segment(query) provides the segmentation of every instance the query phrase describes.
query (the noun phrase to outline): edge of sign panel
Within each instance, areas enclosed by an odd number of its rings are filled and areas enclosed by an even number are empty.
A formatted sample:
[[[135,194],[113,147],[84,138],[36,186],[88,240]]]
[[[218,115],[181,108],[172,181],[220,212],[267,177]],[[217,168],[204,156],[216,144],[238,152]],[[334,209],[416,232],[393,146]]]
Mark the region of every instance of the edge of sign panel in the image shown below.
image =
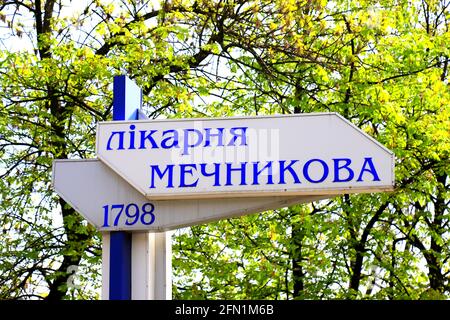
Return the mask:
[[[129,180],[124,173],[109,162],[97,152],[97,157],[118,174],[143,195],[149,199],[154,200],[185,199],[219,198],[238,197],[292,196],[321,195],[335,196],[340,194],[364,192],[368,193],[375,192],[388,192],[394,190],[395,177],[394,175],[395,157],[394,153],[372,137],[357,127],[352,123],[336,112],[327,112],[325,113],[308,113],[302,114],[280,115],[248,116],[208,118],[167,119],[144,120],[112,121],[98,122],[97,127],[98,132],[101,125],[134,123],[140,121],[144,123],[167,122],[206,121],[229,120],[240,120],[249,119],[254,120],[264,118],[280,118],[330,116],[335,116],[346,124],[356,132],[377,146],[391,157],[391,184],[387,185],[339,188],[332,188],[312,190],[309,188],[300,188],[289,191],[285,190],[287,189],[250,192],[237,191],[231,192],[217,191],[186,193],[182,194],[166,193],[161,193],[157,195],[148,192]],[[96,150],[99,150],[99,137],[97,133],[96,139]]]
[[[100,231],[130,231],[138,233],[139,232],[165,232],[195,225],[206,224],[212,222],[216,222],[220,220],[232,218],[264,212],[303,203],[328,199],[329,197],[325,195],[314,195],[316,196],[298,197],[290,197],[273,202],[271,205],[254,205],[248,208],[236,209],[221,217],[214,217],[202,219],[201,221],[197,221],[196,219],[184,221],[183,223],[175,223],[167,224],[164,226],[144,228],[134,229],[128,229],[124,227],[101,227],[97,229]],[[196,199],[200,201],[203,199]]]
[[[334,113],[336,116],[342,120],[353,129],[367,139],[378,146],[380,148],[391,156],[391,178],[392,176],[391,185],[391,190],[395,189],[394,188],[395,182],[395,156],[394,152],[390,150],[374,138],[369,135],[363,131],[351,122],[338,113]]]
[[[79,213],[81,212],[80,208],[79,208],[73,203],[72,202],[68,196],[58,188],[57,187],[55,182],[57,173],[56,166],[57,168],[57,163],[62,162],[80,161],[80,159],[54,159],[52,165],[52,180],[51,184],[54,191],[55,190],[59,196],[61,196],[64,200],[66,202],[76,211]],[[92,221],[84,215],[82,215],[85,220],[86,220],[92,225],[97,227],[97,225]],[[82,160],[89,161],[97,161],[97,159],[84,159]]]
[[[175,200],[184,199],[196,199],[219,198],[226,198],[233,197],[237,198],[254,197],[281,196],[279,197],[288,196],[304,196],[327,195],[329,198],[343,194],[362,193],[389,192],[394,190],[394,186],[388,185],[390,186],[358,187],[338,188],[334,188],[311,190],[306,188],[302,190],[297,189],[292,191],[282,190],[254,191],[256,192],[240,191],[226,192],[222,191],[210,192],[199,192],[179,194],[169,193],[160,193],[156,195],[151,193],[144,193],[145,197],[151,200],[166,200],[177,199]]]

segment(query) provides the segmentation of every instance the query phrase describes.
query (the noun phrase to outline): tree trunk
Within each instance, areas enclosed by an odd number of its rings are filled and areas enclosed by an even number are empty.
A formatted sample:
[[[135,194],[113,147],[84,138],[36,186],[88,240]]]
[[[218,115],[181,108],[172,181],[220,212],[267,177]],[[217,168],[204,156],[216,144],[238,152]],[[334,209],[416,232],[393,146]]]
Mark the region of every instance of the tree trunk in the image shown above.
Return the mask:
[[[292,240],[293,246],[291,254],[292,259],[293,277],[293,298],[301,297],[304,289],[304,276],[305,276],[302,265],[302,258],[303,260],[302,251],[302,244],[304,236],[304,232],[301,225],[297,224],[292,226]]]

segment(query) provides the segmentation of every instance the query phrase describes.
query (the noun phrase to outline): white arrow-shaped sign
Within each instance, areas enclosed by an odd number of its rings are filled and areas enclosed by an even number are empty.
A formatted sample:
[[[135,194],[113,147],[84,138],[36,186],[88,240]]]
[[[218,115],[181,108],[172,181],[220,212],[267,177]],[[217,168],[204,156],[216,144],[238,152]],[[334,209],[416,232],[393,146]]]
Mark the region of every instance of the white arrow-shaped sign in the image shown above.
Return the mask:
[[[208,198],[304,195],[335,195],[344,193],[384,191],[394,189],[394,155],[382,145],[336,113],[320,113],[283,116],[251,117],[237,117],[217,119],[197,119],[99,122],[97,134],[97,157],[121,176],[146,197],[153,200],[172,199],[197,199]]]
[[[220,199],[183,200],[167,201],[151,201],[144,197],[119,176],[100,161],[94,159],[90,160],[54,160],[53,165],[53,184],[57,193],[92,224],[100,230],[144,230],[157,232],[234,217],[316,200],[327,198],[327,196],[319,195],[314,196]]]

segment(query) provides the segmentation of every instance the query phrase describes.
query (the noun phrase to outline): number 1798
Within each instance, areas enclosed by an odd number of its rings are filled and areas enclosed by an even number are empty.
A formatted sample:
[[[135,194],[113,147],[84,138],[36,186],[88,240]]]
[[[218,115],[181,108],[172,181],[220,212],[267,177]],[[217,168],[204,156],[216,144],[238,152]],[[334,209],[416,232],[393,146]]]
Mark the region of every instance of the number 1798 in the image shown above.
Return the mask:
[[[104,212],[104,222],[102,227],[110,227],[109,220],[110,222],[110,215],[114,219],[113,226],[118,226],[121,219],[125,219],[125,225],[131,226],[134,225],[140,221],[143,225],[150,225],[154,223],[155,219],[154,211],[155,207],[152,203],[144,203],[140,208],[136,203],[131,203],[127,205],[123,204],[117,204],[107,205],[103,206]]]

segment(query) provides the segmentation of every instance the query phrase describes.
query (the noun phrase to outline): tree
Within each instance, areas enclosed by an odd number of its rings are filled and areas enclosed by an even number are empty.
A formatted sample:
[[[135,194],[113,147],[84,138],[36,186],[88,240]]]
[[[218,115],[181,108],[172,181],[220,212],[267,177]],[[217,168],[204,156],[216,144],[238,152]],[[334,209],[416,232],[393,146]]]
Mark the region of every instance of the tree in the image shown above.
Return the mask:
[[[338,112],[396,153],[396,190],[393,194],[349,195],[319,202],[181,230],[174,239],[174,297],[179,298],[427,298],[446,297],[449,293],[448,273],[449,131],[448,42],[450,38],[448,18],[450,3],[446,1],[335,1],[247,1],[235,0],[163,1],[160,5],[150,1],[91,1],[81,4],[76,11],[68,10],[71,2],[48,0],[44,1],[0,1],[0,20],[7,29],[2,35],[0,77],[1,227],[0,298],[94,298],[97,293],[100,251],[100,237],[72,208],[54,194],[50,185],[51,161],[56,158],[94,158],[95,123],[110,118],[112,101],[111,84],[113,76],[125,72],[144,89],[145,111],[151,118],[334,111]],[[81,289],[69,288],[73,267],[81,266]]]
[[[251,43],[252,50],[231,59],[234,67],[242,70],[238,87],[229,97],[235,110],[259,113],[286,112],[337,111],[394,151],[397,157],[397,191],[390,195],[356,196],[346,195],[333,201],[288,210],[269,218],[262,230],[271,230],[277,226],[282,230],[271,249],[277,248],[279,261],[272,261],[269,273],[261,271],[266,261],[264,251],[269,247],[264,232],[246,234],[255,245],[251,255],[237,252],[237,257],[223,257],[231,261],[247,261],[240,272],[247,275],[249,268],[258,268],[260,283],[253,277],[240,279],[233,285],[238,288],[254,287],[246,297],[255,297],[256,287],[266,289],[258,298],[409,298],[446,297],[448,293],[448,253],[445,249],[448,208],[448,153],[449,147],[448,118],[448,49],[445,44],[448,38],[448,3],[407,2],[389,3],[369,2],[326,5],[301,6],[285,1],[279,4],[279,16],[272,6],[264,18],[255,17],[255,29],[261,30],[261,20],[274,31],[269,41],[262,37]],[[195,247],[205,248],[204,256],[210,256],[211,243],[203,244],[196,241]],[[215,297],[233,297],[235,293],[223,288]],[[217,285],[211,287],[207,278],[202,283],[205,292],[221,287]],[[180,250],[190,261],[191,255],[184,245]],[[218,227],[205,226],[203,233],[209,234]],[[247,218],[239,220],[247,227]],[[243,236],[236,230],[236,240]],[[189,296],[183,286],[183,297]],[[227,236],[222,246],[230,241]],[[222,287],[228,288],[226,282],[222,282]]]

